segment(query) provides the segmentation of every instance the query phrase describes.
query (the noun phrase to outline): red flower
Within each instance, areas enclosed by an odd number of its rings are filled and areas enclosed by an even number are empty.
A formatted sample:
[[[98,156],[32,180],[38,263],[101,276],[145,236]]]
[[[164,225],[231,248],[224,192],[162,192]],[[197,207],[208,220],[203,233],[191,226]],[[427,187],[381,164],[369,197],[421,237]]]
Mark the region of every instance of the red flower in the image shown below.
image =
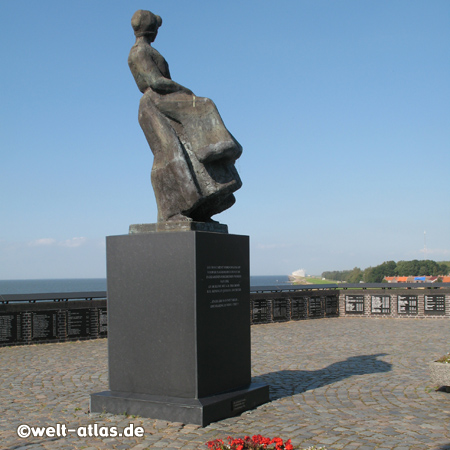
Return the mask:
[[[275,445],[275,449],[278,450],[283,450],[284,448],[283,444],[283,440],[281,438],[277,437],[276,437],[272,439],[271,443],[274,443]]]
[[[220,450],[224,448],[223,445],[224,445],[223,440],[219,439],[215,439],[217,440],[210,441],[206,443],[210,450]]]
[[[260,435],[255,435],[251,438],[245,435],[244,439],[240,438],[233,438],[228,435],[228,445],[224,444],[223,440],[219,439],[207,442],[206,444],[210,450],[282,450],[295,450],[290,439],[284,443],[280,437],[275,437],[272,439],[264,437]],[[270,445],[275,443],[275,447]]]
[[[270,438],[265,438],[260,435],[254,435],[252,438],[253,442],[257,445],[262,445],[264,449],[265,447],[266,449],[267,445],[270,445],[271,442]]]

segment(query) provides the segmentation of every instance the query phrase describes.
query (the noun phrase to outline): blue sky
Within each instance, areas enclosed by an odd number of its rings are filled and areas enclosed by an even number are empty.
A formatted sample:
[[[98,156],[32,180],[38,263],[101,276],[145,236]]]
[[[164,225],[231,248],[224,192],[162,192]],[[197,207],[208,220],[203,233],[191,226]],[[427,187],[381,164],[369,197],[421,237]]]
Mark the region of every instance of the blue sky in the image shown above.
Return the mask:
[[[237,166],[244,184],[236,194],[236,205],[214,218],[228,225],[231,233],[250,235],[252,275],[287,274],[302,267],[309,274],[377,265],[387,260],[427,259],[450,260],[450,221],[448,169],[450,165],[450,1],[431,0],[244,0],[214,1],[208,0],[102,1],[4,0],[0,2],[0,53],[2,62],[0,100],[0,279],[105,277],[105,236],[127,233],[129,224],[155,222],[157,211],[150,180],[152,156],[136,118],[140,95],[128,68],[127,57],[134,40],[130,19],[136,9],[148,9],[161,16],[164,22],[154,45],[168,61],[173,79],[197,94],[214,100],[228,128],[245,149]]]

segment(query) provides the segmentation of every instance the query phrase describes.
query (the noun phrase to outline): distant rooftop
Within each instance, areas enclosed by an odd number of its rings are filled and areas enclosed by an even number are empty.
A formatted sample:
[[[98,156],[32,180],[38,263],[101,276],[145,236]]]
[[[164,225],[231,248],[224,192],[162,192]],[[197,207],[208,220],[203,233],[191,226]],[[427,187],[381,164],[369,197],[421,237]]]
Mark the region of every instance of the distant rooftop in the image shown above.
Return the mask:
[[[389,283],[418,283],[425,282],[430,283],[436,282],[439,280],[443,282],[450,282],[450,276],[440,276],[394,276],[390,277],[386,276],[383,279]]]

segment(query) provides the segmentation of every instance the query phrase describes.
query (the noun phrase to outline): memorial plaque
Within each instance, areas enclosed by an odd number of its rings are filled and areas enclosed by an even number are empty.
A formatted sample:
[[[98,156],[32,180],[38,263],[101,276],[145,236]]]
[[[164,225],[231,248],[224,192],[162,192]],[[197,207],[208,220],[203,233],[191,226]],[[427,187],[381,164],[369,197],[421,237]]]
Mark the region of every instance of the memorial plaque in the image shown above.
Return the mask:
[[[417,314],[418,312],[418,297],[413,295],[398,295],[397,300],[398,298],[398,313],[401,314]]]
[[[57,331],[57,311],[48,311],[46,312],[32,312],[32,319],[31,323],[32,327],[31,340],[50,340],[58,338]]]
[[[209,306],[211,309],[220,308],[227,308],[239,306],[239,298],[242,294],[242,269],[240,265],[208,265],[206,268],[206,278],[207,282],[206,287],[206,293],[208,300]]]
[[[338,305],[338,297],[331,296],[327,296],[325,299],[325,303],[326,313],[327,316],[337,316],[339,312]]]
[[[445,295],[424,295],[424,313],[430,315],[445,315]]]
[[[101,336],[106,336],[107,334],[108,327],[107,314],[107,308],[99,308],[98,311],[98,322],[99,326],[98,335]]]
[[[345,312],[348,314],[360,314],[364,313],[364,296],[362,295],[350,295],[345,297]]]
[[[247,399],[245,398],[241,398],[243,399],[240,399],[232,401],[232,411],[241,411],[246,409],[247,405]]]
[[[309,300],[309,316],[312,317],[319,317],[323,315],[323,312],[321,303],[321,298],[319,297],[310,297]]]
[[[307,298],[303,297],[293,297],[291,300],[291,319],[293,320],[306,319],[307,317]]]
[[[21,313],[17,313],[17,323],[16,321],[17,327],[17,341],[20,342],[25,340],[23,333],[23,319],[25,314],[28,314],[24,312],[19,312]]]
[[[288,321],[289,319],[289,308],[288,299],[286,298],[275,298],[273,301],[273,320],[276,321]]]
[[[374,314],[390,314],[390,296],[371,296],[371,313]]]
[[[252,323],[256,324],[261,323],[266,323],[270,322],[270,317],[268,301],[265,299],[257,299],[253,300],[252,311]]]
[[[9,313],[0,313],[0,344],[4,344],[11,343],[22,340],[21,331],[21,318],[20,313],[14,312]]]
[[[87,337],[91,335],[90,309],[73,309],[67,311],[67,337]]]

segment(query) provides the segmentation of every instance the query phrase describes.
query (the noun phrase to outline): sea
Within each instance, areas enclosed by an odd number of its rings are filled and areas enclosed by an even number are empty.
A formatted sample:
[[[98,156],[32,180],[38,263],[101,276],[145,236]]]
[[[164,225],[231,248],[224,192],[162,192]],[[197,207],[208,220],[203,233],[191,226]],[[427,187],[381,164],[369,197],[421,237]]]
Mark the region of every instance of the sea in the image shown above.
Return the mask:
[[[83,278],[81,279],[41,279],[19,280],[0,280],[0,295],[11,294],[59,293],[66,292],[101,291],[106,291],[106,278]],[[287,275],[271,275],[267,276],[250,276],[250,286],[262,286],[287,285],[292,284]]]

